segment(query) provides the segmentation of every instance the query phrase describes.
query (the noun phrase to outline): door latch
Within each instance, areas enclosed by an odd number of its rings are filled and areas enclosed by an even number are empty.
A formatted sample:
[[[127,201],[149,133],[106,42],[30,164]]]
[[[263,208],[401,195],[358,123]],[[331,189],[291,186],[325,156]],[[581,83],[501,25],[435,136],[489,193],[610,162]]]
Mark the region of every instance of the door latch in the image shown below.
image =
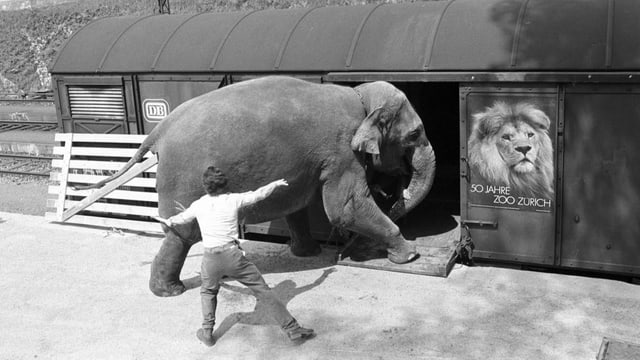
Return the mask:
[[[463,164],[460,168],[460,175],[461,177],[466,179],[468,184],[470,181],[470,177],[469,172],[470,174],[470,169],[467,158],[465,157],[461,157],[460,159],[463,163]]]
[[[467,226],[484,227],[488,227],[497,228],[498,226],[498,222],[496,221],[473,220],[472,220],[462,220],[461,222],[462,224]]]

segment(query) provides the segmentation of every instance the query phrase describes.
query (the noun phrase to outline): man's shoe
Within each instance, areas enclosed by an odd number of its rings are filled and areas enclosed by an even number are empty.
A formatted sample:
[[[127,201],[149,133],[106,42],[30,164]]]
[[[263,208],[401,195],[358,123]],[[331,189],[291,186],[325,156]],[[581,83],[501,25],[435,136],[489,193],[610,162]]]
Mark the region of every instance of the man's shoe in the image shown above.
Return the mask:
[[[311,338],[315,336],[314,330],[313,329],[309,329],[298,326],[295,328],[287,331],[287,334],[290,340],[293,341],[306,340]]]
[[[216,341],[215,340],[210,330],[205,332],[205,330],[201,328],[199,330],[198,328],[196,335],[199,340],[205,345],[210,347],[214,345]]]

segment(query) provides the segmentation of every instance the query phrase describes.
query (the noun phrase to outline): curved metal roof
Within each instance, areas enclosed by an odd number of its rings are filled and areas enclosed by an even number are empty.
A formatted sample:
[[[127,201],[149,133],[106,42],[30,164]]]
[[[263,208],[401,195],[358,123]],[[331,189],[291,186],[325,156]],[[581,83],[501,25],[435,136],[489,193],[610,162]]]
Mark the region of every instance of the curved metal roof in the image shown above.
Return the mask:
[[[227,13],[204,13],[196,15],[159,15],[144,17],[118,17],[96,20],[75,33],[61,50],[52,68],[51,73],[165,73],[347,71],[582,71],[636,70],[640,68],[640,43],[636,37],[640,32],[640,1],[631,0],[452,0],[366,6],[303,8]]]

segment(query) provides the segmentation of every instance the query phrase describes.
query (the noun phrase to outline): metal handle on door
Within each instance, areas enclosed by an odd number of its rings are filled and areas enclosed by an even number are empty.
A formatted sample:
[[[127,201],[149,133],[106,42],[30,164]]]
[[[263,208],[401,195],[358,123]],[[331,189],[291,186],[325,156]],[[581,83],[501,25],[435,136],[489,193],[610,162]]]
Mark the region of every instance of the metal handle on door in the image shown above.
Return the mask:
[[[471,226],[486,227],[490,227],[497,228],[498,226],[498,222],[496,221],[473,220],[472,220],[464,220],[460,222],[464,225]]]

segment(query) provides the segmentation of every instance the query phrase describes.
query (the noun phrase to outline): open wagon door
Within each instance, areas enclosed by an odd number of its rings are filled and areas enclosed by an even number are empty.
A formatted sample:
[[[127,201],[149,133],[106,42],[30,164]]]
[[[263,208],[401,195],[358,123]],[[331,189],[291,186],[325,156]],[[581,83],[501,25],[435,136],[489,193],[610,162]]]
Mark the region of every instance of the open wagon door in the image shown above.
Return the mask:
[[[461,211],[462,223],[469,231],[475,245],[474,257],[520,262],[553,265],[556,251],[556,158],[558,123],[558,92],[556,87],[540,86],[500,86],[472,85],[460,87],[461,111],[461,152]]]

